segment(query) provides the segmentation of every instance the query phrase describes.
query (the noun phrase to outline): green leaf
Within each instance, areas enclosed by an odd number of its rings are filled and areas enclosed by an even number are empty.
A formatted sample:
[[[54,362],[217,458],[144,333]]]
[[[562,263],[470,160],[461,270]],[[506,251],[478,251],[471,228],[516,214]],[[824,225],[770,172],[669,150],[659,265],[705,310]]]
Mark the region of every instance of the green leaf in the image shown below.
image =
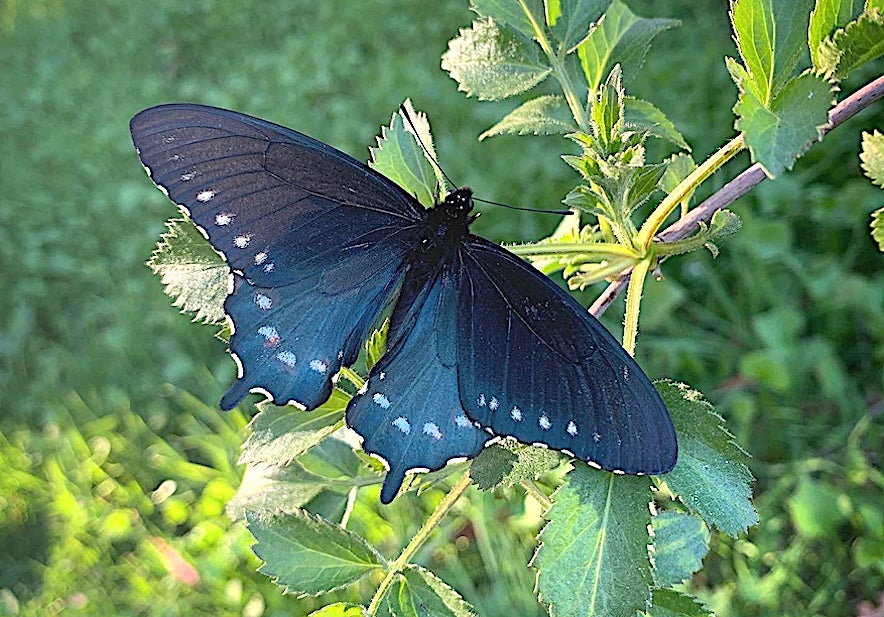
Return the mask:
[[[472,8],[479,15],[492,18],[497,24],[509,26],[531,40],[536,37],[535,24],[540,25],[545,22],[545,12],[541,0],[472,0]]]
[[[390,611],[394,617],[471,617],[475,615],[471,607],[459,594],[429,571],[419,566],[409,565],[399,578],[399,583],[388,597]]]
[[[549,449],[517,443],[511,440],[506,440],[485,448],[473,462],[470,468],[471,479],[482,491],[502,487],[512,486],[524,480],[535,480],[548,471],[558,466],[563,460],[562,455]]]
[[[788,499],[787,503],[792,523],[798,534],[812,540],[819,540],[825,536],[838,537],[837,529],[839,524],[845,520],[838,507],[839,490],[832,486],[805,476],[799,482],[797,488]]]
[[[884,135],[875,129],[872,133],[866,132],[862,132],[862,147],[860,155],[861,165],[867,177],[869,177],[874,185],[884,188]]]
[[[338,427],[350,398],[344,391],[334,389],[328,401],[313,411],[298,410],[292,406],[279,407],[267,405],[253,418],[249,426],[251,432],[243,446],[243,450],[239,459],[239,464],[264,463],[284,465],[313,447]]]
[[[765,108],[751,90],[747,89],[734,62],[730,61],[728,66],[742,91],[734,110],[738,117],[734,126],[745,134],[745,140],[754,161],[761,163],[767,175],[772,178],[791,168],[796,160],[812,142],[820,138],[821,130],[828,122],[828,112],[833,102],[831,87],[822,77],[806,72],[790,81],[775,98],[770,108]]]
[[[666,171],[668,166],[662,162],[661,164],[649,165],[636,169],[631,175],[630,182],[632,186],[627,188],[629,192],[624,205],[629,213],[643,204],[658,187],[659,183]]]
[[[571,53],[581,41],[587,37],[594,22],[597,22],[611,2],[611,0],[567,0],[563,3],[555,2],[559,9],[559,13],[554,23],[550,23],[549,12],[550,2],[546,2],[548,15],[547,20],[558,43],[559,54]]]
[[[872,213],[872,221],[870,225],[872,230],[871,235],[878,245],[879,251],[884,252],[884,206]]]
[[[229,267],[210,245],[206,239],[190,221],[185,219],[170,219],[166,224],[168,231],[163,234],[157,247],[147,265],[160,276],[167,295],[173,298],[173,305],[194,314],[194,319],[208,323],[218,323],[224,320],[224,301],[228,293]]]
[[[661,32],[676,26],[681,22],[671,19],[648,19],[639,17],[630,11],[628,7],[619,0],[614,0],[599,23],[577,48],[578,54],[590,92],[595,92],[604,77],[615,63],[620,63],[627,74],[640,67],[654,37]]]
[[[366,358],[366,369],[369,370],[374,366],[386,350],[386,344],[389,327],[389,319],[386,319],[380,328],[375,330],[365,342]]]
[[[659,587],[667,587],[685,580],[702,567],[702,562],[709,549],[709,531],[698,517],[668,510],[653,518],[652,523],[654,531],[654,580]]]
[[[498,100],[526,91],[545,79],[553,71],[540,57],[537,45],[514,30],[498,27],[492,20],[476,20],[469,29],[461,29],[459,36],[449,42],[449,48],[442,56],[442,66],[459,85],[459,89],[469,96],[475,96],[481,100]]]
[[[371,167],[395,182],[425,206],[433,206],[436,200],[437,168],[428,160],[427,155],[416,138],[414,131],[401,110],[394,114],[389,127],[382,127],[381,135],[377,139],[378,146],[371,148]],[[432,139],[426,115],[415,111],[410,101],[406,99],[404,106],[409,117],[416,127],[421,140],[430,153],[435,158]]]
[[[308,503],[328,486],[327,480],[306,470],[298,462],[293,462],[287,467],[277,467],[265,464],[255,464],[247,466],[245,473],[234,497],[227,503],[226,512],[232,520],[242,520],[248,511],[259,511],[268,512],[291,511]]]
[[[554,95],[545,95],[528,101],[517,108],[479,136],[480,140],[496,135],[512,133],[521,135],[530,134],[540,135],[553,134],[562,134],[577,130],[577,126],[563,97]]]
[[[667,381],[660,381],[655,384],[671,414],[679,440],[679,455],[676,467],[662,478],[668,486],[691,511],[700,515],[707,524],[735,537],[758,522],[758,516],[751,503],[751,485],[753,478],[747,466],[749,457],[736,443],[732,435],[726,430],[723,420],[701,394],[685,385]]]
[[[804,48],[809,13],[813,5],[813,0],[735,0],[731,6],[731,19],[739,50],[750,79],[741,86],[751,91],[764,107],[768,107],[790,77]]]
[[[605,152],[610,153],[616,152],[621,144],[615,142],[615,138],[620,136],[623,122],[625,93],[622,84],[622,72],[619,65],[613,68],[607,78],[605,83],[599,90],[597,99],[592,103],[590,117],[594,136]]]
[[[624,119],[626,127],[634,130],[647,132],[652,136],[669,141],[683,149],[690,151],[690,147],[672,122],[666,117],[664,113],[649,102],[631,97],[626,97],[624,105]]]
[[[690,154],[678,153],[673,155],[666,160],[667,166],[666,171],[660,181],[659,186],[667,194],[673,191],[697,166]],[[693,190],[687,198],[688,200],[693,193]]]
[[[817,0],[816,5],[811,14],[808,35],[808,45],[810,50],[812,63],[816,68],[820,68],[819,51],[820,43],[836,29],[846,25],[861,8],[862,4],[861,0]]]
[[[538,570],[537,585],[540,599],[551,605],[550,612],[558,617],[601,615],[613,617],[634,617],[637,610],[647,610],[650,601],[652,578],[647,549],[649,540],[647,530],[650,519],[648,504],[650,495],[647,478],[603,473],[578,462],[562,486],[552,495],[553,503],[546,516],[549,521],[540,534],[541,543],[531,563]]]
[[[288,592],[307,595],[316,595],[332,591],[354,583],[369,573],[385,567],[383,558],[362,538],[336,525],[329,523],[302,510],[296,510],[291,513],[273,513],[258,511],[246,511],[247,526],[257,541],[252,547],[256,555],[265,562],[258,570],[269,577]]]
[[[310,613],[308,617],[368,617],[368,614],[362,606],[345,603],[335,603],[326,606],[316,611]]]
[[[657,589],[653,590],[652,607],[645,613],[648,617],[712,617],[713,613],[707,609],[694,598],[683,593],[670,589]]]
[[[873,10],[864,12],[857,20],[850,23],[844,28],[839,30],[820,44],[818,56],[819,62],[818,69],[837,80],[841,80],[858,68],[881,57],[884,52],[884,11]]]

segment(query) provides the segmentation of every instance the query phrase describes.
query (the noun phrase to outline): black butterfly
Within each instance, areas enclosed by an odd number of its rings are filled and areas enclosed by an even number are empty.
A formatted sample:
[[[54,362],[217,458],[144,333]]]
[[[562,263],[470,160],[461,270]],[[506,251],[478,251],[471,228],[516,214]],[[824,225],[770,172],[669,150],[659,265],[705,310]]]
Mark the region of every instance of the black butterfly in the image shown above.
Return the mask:
[[[390,503],[409,470],[436,470],[455,457],[474,457],[495,434],[562,450],[605,469],[633,474],[669,472],[677,458],[676,436],[667,409],[646,375],[603,326],[567,293],[534,268],[496,244],[469,233],[473,203],[470,189],[459,188],[428,210],[395,183],[342,152],[295,131],[237,112],[191,104],[172,104],[145,109],[131,120],[130,130],[139,155],[153,181],[188,214],[233,270],[232,287],[224,306],[234,329],[229,348],[239,365],[239,378],[221,400],[222,409],[233,409],[249,391],[264,391],[277,405],[293,402],[313,410],[330,397],[333,375],[353,362],[385,307],[394,302],[385,354],[371,370],[365,388],[347,405],[346,423],[362,437],[364,450],[382,457],[389,467],[380,498]]]

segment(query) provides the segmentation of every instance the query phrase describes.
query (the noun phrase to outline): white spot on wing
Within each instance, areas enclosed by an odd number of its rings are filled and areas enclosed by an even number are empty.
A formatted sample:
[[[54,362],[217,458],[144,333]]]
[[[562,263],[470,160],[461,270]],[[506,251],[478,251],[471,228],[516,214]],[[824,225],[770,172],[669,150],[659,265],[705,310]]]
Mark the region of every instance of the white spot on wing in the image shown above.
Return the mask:
[[[623,372],[622,372],[624,380],[628,380],[629,376],[629,368],[626,364],[623,367]]]
[[[472,422],[467,418],[465,414],[460,414],[455,417],[455,422],[459,428],[466,428],[471,426]]]
[[[358,393],[356,394],[363,395],[367,392],[369,385],[369,383],[367,379],[366,381],[363,385],[357,392]]]
[[[274,270],[274,265],[272,262],[264,265],[263,270],[265,273],[269,273]]]
[[[262,251],[255,254],[254,259],[254,264],[259,265],[263,264],[267,259],[268,256],[266,252]]]
[[[263,326],[258,329],[258,333],[263,336],[266,340],[267,344],[273,346],[277,345],[281,340],[278,332],[275,327],[271,326]]]
[[[601,438],[601,435],[597,432],[596,431],[593,435],[593,439],[596,443],[600,442]]]
[[[423,429],[423,433],[437,440],[442,439],[442,434],[438,426],[435,423],[429,422],[424,424]]]
[[[511,418],[515,421],[518,422],[522,420],[522,413],[520,409],[518,407],[514,406],[510,413]]]
[[[405,417],[401,416],[395,419],[392,423],[392,425],[399,429],[402,433],[406,435],[410,434],[411,428],[409,421]]]
[[[380,393],[376,393],[373,397],[373,401],[379,406],[384,409],[389,408],[391,404],[388,398],[384,394]]]
[[[571,436],[575,436],[578,434],[578,430],[577,426],[573,421],[569,421],[566,430]]]
[[[258,307],[263,310],[267,310],[271,309],[273,304],[272,299],[268,296],[262,293],[257,293],[255,296],[255,302]]]
[[[477,400],[477,403],[479,407],[485,407],[486,405],[486,399],[484,393],[480,393]]]
[[[321,374],[325,374],[328,369],[328,367],[326,363],[318,359],[314,359],[309,363],[309,367],[314,371]]]
[[[551,427],[551,423],[547,415],[545,413],[539,418],[538,423],[543,430],[547,430]]]
[[[229,225],[232,221],[236,215],[229,213],[223,212],[219,213],[215,216],[215,224],[218,226],[225,226]]]
[[[245,234],[234,238],[234,244],[237,248],[244,249],[249,246],[251,235]]]
[[[496,411],[499,407],[499,402],[497,398],[492,396],[488,403],[488,408],[492,411]]]
[[[291,351],[285,350],[276,354],[277,361],[278,360],[287,366],[292,368],[296,365],[297,361],[295,354]]]
[[[210,190],[206,190],[199,192],[196,196],[197,200],[204,203],[209,201],[217,194],[216,191]]]
[[[190,171],[192,172],[185,173],[180,176],[180,181],[185,182],[187,182],[193,179],[196,175],[196,171]]]
[[[379,380],[384,380],[386,375],[386,373],[385,372],[381,372],[379,375]]]

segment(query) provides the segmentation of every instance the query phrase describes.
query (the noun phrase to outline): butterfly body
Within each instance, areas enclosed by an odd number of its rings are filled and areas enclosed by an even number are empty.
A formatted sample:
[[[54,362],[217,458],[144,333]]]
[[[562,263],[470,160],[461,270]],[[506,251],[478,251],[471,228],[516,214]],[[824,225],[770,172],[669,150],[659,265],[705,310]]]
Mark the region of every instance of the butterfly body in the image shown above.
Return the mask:
[[[277,404],[294,402],[309,410],[321,405],[331,393],[333,375],[356,361],[360,348],[386,307],[393,305],[385,355],[373,366],[364,389],[349,402],[346,423],[363,438],[363,449],[384,459],[389,468],[380,499],[390,502],[408,471],[440,468],[452,459],[475,456],[495,434],[563,450],[603,468],[632,473],[665,473],[674,465],[677,451],[674,429],[662,400],[637,364],[583,307],[540,272],[499,246],[469,232],[473,208],[472,191],[462,187],[428,210],[393,182],[340,151],[290,129],[235,112],[184,103],[149,108],[132,118],[131,131],[140,156],[155,183],[180,205],[232,268],[233,285],[224,307],[234,330],[229,346],[241,369],[238,379],[222,399],[221,408],[231,409],[251,391],[263,391]]]

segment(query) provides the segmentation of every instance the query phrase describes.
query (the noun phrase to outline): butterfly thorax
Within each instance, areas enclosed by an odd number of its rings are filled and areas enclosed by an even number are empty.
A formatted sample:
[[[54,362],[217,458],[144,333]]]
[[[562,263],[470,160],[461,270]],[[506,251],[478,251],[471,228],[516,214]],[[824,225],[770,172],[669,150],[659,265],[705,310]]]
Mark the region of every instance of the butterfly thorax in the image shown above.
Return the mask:
[[[448,194],[444,200],[428,211],[423,227],[421,239],[418,248],[417,260],[432,265],[447,262],[455,253],[461,241],[469,232],[469,225],[475,218],[470,214],[474,206],[471,189],[467,187],[462,187]]]

